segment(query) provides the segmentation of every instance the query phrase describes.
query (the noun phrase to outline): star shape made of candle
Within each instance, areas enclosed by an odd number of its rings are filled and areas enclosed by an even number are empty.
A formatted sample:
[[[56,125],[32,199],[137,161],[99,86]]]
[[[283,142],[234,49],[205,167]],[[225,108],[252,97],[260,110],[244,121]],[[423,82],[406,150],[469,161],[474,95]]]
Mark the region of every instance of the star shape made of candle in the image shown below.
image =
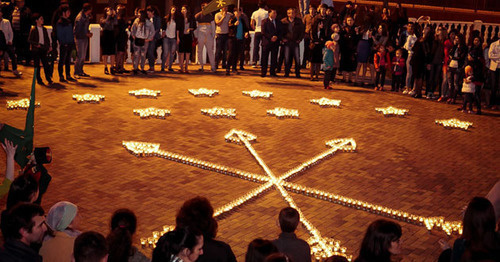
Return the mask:
[[[152,90],[144,88],[143,89],[137,90],[133,90],[129,91],[129,95],[136,96],[134,97],[141,98],[158,98],[156,97],[160,96],[161,92],[160,90]]]
[[[409,110],[407,109],[401,109],[390,106],[389,107],[383,108],[375,108],[375,111],[379,113],[381,113],[385,116],[404,116],[408,114]]]
[[[435,123],[439,125],[441,125],[445,128],[451,128],[460,129],[465,131],[469,129],[473,124],[472,122],[462,121],[455,118],[451,118],[453,119],[441,120],[435,120]]]
[[[10,100],[6,101],[6,106],[8,110],[22,109],[26,110],[29,108],[30,100],[27,98],[23,98],[25,99],[15,100]],[[40,107],[40,103],[39,102],[35,102],[35,107]]]
[[[79,103],[99,103],[102,101],[104,101],[105,97],[104,95],[92,94],[89,93],[85,94],[74,94],[73,96],[73,100],[75,100]]]
[[[342,100],[329,99],[325,97],[323,97],[319,99],[312,99],[311,98],[310,103],[319,105],[321,107],[340,107],[341,101]]]
[[[164,119],[171,114],[170,110],[166,109],[160,109],[153,107],[149,107],[151,108],[138,109],[134,109],[133,112],[135,115],[139,115],[141,119],[156,118],[160,119]]]
[[[236,116],[236,109],[230,108],[216,107],[211,108],[201,109],[201,113],[204,115],[211,116],[209,117],[216,118],[235,118]]]
[[[274,116],[280,119],[287,118],[299,118],[299,114],[298,110],[294,109],[289,109],[280,107],[276,107],[276,108],[268,110],[267,111],[267,115],[270,116]]]
[[[273,96],[273,92],[262,91],[258,90],[253,90],[251,91],[242,91],[242,94],[246,96],[248,96],[255,99],[256,98],[260,98],[269,99]]]
[[[211,89],[201,88],[199,89],[188,89],[189,93],[195,96],[196,97],[201,97],[203,96],[212,97],[219,94],[219,90]]]

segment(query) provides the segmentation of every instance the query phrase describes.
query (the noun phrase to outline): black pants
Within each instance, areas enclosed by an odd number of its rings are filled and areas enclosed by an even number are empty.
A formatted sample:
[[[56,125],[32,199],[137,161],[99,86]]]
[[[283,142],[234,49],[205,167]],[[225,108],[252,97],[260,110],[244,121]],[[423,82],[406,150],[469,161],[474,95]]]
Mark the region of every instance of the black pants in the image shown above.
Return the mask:
[[[431,66],[430,75],[426,83],[426,94],[433,94],[435,90],[436,86],[440,85],[442,83],[441,78],[442,68],[442,64],[432,64]]]
[[[392,82],[392,86],[391,91],[395,91],[397,92],[404,87],[403,80],[403,75],[397,75],[393,74]]]
[[[17,70],[17,57],[15,53],[15,49],[14,45],[7,45],[5,51],[5,52],[10,58],[12,62],[12,69],[13,71]],[[8,68],[8,63],[5,63],[5,68]],[[6,60],[7,62],[9,61],[7,60]]]
[[[386,67],[385,66],[381,66],[376,73],[375,86],[376,87],[380,84],[381,87],[383,87],[385,82],[386,71]]]
[[[216,51],[215,55],[216,67],[218,67],[218,66],[222,59],[222,67],[226,67],[227,52],[228,42],[228,34],[217,34],[216,41]]]
[[[476,102],[477,108],[477,113],[480,114],[481,112],[481,89],[482,85],[476,84],[475,88],[474,99],[475,104]]]
[[[487,105],[490,106],[495,106],[498,102],[496,96],[497,91],[500,84],[500,68],[498,68],[494,71],[488,70],[488,71],[490,79],[489,85],[490,83],[491,92],[488,101]]]
[[[58,71],[60,79],[64,79],[63,69],[64,67],[66,74],[66,78],[71,77],[70,71],[71,59],[71,53],[73,49],[73,45],[69,44],[64,44],[60,45],[60,54],[59,58]]]
[[[300,77],[300,71],[301,67],[300,60],[300,53],[299,44],[293,41],[288,41],[285,45],[285,76],[288,76],[291,70],[293,60],[295,63],[295,73],[297,77]]]
[[[324,88],[328,88],[331,81],[335,79],[336,71],[337,73],[337,68],[332,68],[332,70],[326,70],[324,74]]]
[[[473,104],[474,98],[474,93],[463,93],[464,97],[462,109],[465,110],[466,110],[467,106],[468,103],[469,105],[469,110],[472,111]]]
[[[266,77],[268,66],[269,55],[271,56],[270,61],[270,75],[274,76],[276,73],[279,45],[277,42],[273,43],[272,43],[265,45],[262,46],[261,70],[261,75]]]
[[[261,41],[263,36],[261,32],[255,32],[253,46],[253,54],[252,61],[253,59],[253,64],[257,64],[257,61],[259,61],[259,54]]]
[[[232,69],[233,71],[237,71],[238,58],[242,59],[241,58],[241,54],[243,53],[244,55],[244,39],[239,40],[234,37],[230,37],[228,40],[228,62],[226,67],[226,71],[228,72]]]
[[[24,59],[26,62],[27,65],[31,59],[31,55],[29,49],[28,37],[27,32],[25,33],[21,31],[14,31],[14,44],[17,55],[18,60],[21,61]]]
[[[307,64],[308,61],[310,61],[311,55],[311,49],[309,47],[311,39],[307,37],[308,38],[304,38],[304,50],[302,62],[302,67],[305,68]]]
[[[37,72],[36,79],[37,77],[37,82],[42,82],[42,80],[40,72],[40,62],[42,63],[44,70],[45,77],[48,82],[51,82],[51,72],[47,56],[48,50],[43,48],[33,48],[32,52],[34,63],[35,68],[38,69]]]
[[[284,44],[281,44],[279,47],[279,52],[277,68],[277,72],[280,72],[285,60],[285,49]]]

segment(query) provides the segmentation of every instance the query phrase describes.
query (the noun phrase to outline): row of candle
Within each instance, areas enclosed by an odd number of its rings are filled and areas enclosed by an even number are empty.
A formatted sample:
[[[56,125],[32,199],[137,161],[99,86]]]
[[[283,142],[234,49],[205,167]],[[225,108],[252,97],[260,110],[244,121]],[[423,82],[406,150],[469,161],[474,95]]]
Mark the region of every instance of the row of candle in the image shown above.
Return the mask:
[[[267,115],[272,116],[274,116],[278,118],[299,118],[299,114],[298,110],[294,109],[289,109],[280,107],[276,107],[276,108],[269,110],[267,110]]]
[[[319,105],[321,107],[340,107],[341,103],[341,100],[329,99],[325,97],[323,97],[319,99],[312,99],[311,98],[310,103]]]
[[[155,118],[164,119],[171,114],[170,110],[166,109],[160,109],[153,107],[149,107],[151,108],[138,109],[134,109],[133,112],[135,115],[139,115],[141,119],[142,118]]]
[[[75,100],[79,103],[99,103],[102,101],[104,101],[105,97],[104,95],[93,94],[87,93],[87,94],[80,95],[82,94],[75,94],[72,96],[74,100]]]
[[[229,118],[235,118],[236,116],[236,109],[230,108],[216,107],[212,107],[214,108],[201,109],[201,113],[204,115],[206,115],[215,118],[222,118],[220,117]]]
[[[28,109],[30,104],[30,99],[26,98],[18,100],[9,100],[6,102],[6,106],[8,110],[21,109]],[[39,102],[35,102],[35,107],[40,107],[40,103]]]
[[[439,125],[441,125],[446,128],[453,128],[465,130],[467,130],[474,124],[471,122],[463,121],[453,118],[452,119],[444,120],[435,120],[435,123]]]
[[[141,98],[148,98],[146,97],[157,98],[159,95],[160,97],[161,91],[159,90],[152,90],[144,88],[142,89],[129,91],[129,95],[136,96],[134,97]]]
[[[407,109],[400,109],[395,107],[389,106],[390,107],[382,108],[375,108],[375,111],[379,113],[381,113],[385,116],[404,116],[408,114],[409,110]]]

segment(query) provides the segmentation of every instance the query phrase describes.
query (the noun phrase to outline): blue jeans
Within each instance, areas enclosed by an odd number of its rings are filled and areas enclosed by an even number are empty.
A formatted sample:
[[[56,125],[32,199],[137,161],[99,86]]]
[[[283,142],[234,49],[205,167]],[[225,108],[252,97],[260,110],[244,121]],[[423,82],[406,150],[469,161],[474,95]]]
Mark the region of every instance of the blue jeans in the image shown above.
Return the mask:
[[[167,65],[168,69],[172,69],[172,66],[177,48],[177,42],[176,38],[171,38],[165,37],[164,39],[163,37],[163,42],[162,49],[163,47],[161,68],[163,71]]]
[[[261,43],[262,37],[262,33],[260,32],[256,32],[254,36],[253,49],[253,53],[252,62],[255,64],[257,64],[257,61],[259,61],[259,55]]]
[[[285,43],[284,47],[285,57],[285,76],[288,76],[291,70],[292,63],[292,59],[295,60],[295,73],[297,77],[300,77],[300,66],[301,68],[300,59],[300,55],[299,44],[295,42],[290,42]]]
[[[144,46],[136,46],[134,43],[134,52],[133,57],[134,55],[133,64],[133,68],[134,70],[138,70],[139,68],[139,62],[140,64],[140,69],[145,71],[144,66],[145,68],[146,53],[148,49],[149,44],[153,43],[151,42],[145,42]]]
[[[75,63],[75,68],[74,73],[75,75],[79,75],[84,73],[83,68],[88,48],[89,42],[88,38],[84,38],[86,39],[75,39],[75,43],[77,52],[77,57]]]
[[[217,34],[216,41],[216,51],[215,56],[216,66],[217,68],[219,63],[222,59],[222,67],[226,67],[227,52],[228,44],[227,45],[228,39],[228,34]]]
[[[157,55],[156,50],[157,48],[156,43],[157,39],[153,39],[153,40],[149,42],[147,52],[147,56],[149,67],[150,70],[154,70],[154,67],[156,60]]]

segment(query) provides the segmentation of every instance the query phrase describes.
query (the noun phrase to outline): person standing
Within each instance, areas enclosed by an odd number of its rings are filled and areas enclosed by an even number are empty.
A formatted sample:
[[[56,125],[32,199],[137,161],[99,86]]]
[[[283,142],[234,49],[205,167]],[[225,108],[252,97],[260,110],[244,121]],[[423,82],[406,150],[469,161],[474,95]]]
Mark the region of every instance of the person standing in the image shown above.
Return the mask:
[[[147,52],[147,56],[149,67],[148,72],[153,74],[154,70],[154,66],[156,62],[157,56],[157,48],[159,45],[159,41],[161,37],[160,33],[161,25],[161,18],[160,18],[158,9],[154,6],[148,6],[146,10],[148,18],[153,25],[154,29],[154,33],[153,38],[149,44],[148,47]]]
[[[262,34],[262,20],[266,19],[269,15],[267,10],[265,10],[266,5],[266,1],[264,0],[259,0],[259,1],[258,5],[259,9],[253,12],[251,18],[251,27],[254,31],[255,32],[253,42],[252,66],[252,67],[256,68],[257,66],[257,61],[259,61],[259,53],[261,48]]]
[[[88,3],[84,3],[81,12],[77,16],[75,20],[74,30],[73,32],[74,34],[77,53],[77,57],[75,63],[75,68],[74,72],[75,76],[80,77],[89,77],[90,75],[86,74],[83,69],[84,64],[89,44],[89,39],[94,35],[90,32],[89,27],[92,9],[91,5]]]
[[[59,57],[58,70],[60,82],[75,81],[71,76],[70,71],[71,57],[71,53],[74,47],[73,26],[69,18],[71,13],[69,6],[65,6],[61,8],[62,13],[56,25],[56,37],[59,44]],[[65,69],[66,73],[66,77],[65,79],[63,69]]]
[[[189,73],[188,69],[188,65],[190,61],[190,56],[192,52],[193,33],[196,28],[196,23],[190,13],[187,5],[183,5],[181,9],[182,19],[180,22],[180,28],[179,32],[180,36],[179,49],[179,55],[180,73]]]
[[[177,9],[174,5],[170,9],[170,13],[165,16],[165,21],[164,28],[162,33],[163,41],[163,49],[162,58],[161,71],[164,71],[167,66],[169,72],[173,72],[172,66],[179,41],[180,41],[179,28],[180,22],[178,26],[177,22],[178,20]]]
[[[500,84],[500,38],[491,44],[488,52],[488,56],[490,60],[489,72],[490,78],[490,83],[491,91],[490,96],[488,100],[487,106],[496,111],[498,102],[497,99],[496,94]],[[500,37],[500,33],[499,34]]]
[[[215,56],[216,64],[216,68],[218,68],[218,64],[222,59],[222,66],[225,70],[226,66],[227,50],[229,23],[229,21],[233,15],[228,12],[227,6],[225,6],[215,15],[214,19],[216,26],[216,52]]]
[[[229,32],[228,37],[229,35],[228,48],[229,52],[228,59],[228,64],[226,68],[226,75],[230,75],[230,70],[239,74],[237,70],[237,65],[238,59],[244,51],[244,44],[245,38],[248,38],[248,28],[243,20],[241,15],[241,11],[238,10],[234,12],[234,16],[231,19],[229,25]]]
[[[32,14],[30,9],[25,6],[25,0],[16,0],[16,5],[12,13],[12,20],[11,22],[14,34],[14,45],[16,50],[18,61],[22,61],[24,58],[26,66],[27,64],[28,66],[31,58],[29,50],[28,36],[30,31],[31,25],[31,18]]]
[[[287,11],[287,17],[282,19],[281,23],[283,24],[283,40],[285,48],[285,77],[288,77],[290,73],[292,64],[292,59],[295,60],[295,73],[297,78],[300,78],[300,67],[301,69],[300,60],[300,54],[299,45],[302,40],[304,36],[304,27],[301,19],[296,17],[296,10],[293,8],[289,8]]]
[[[299,0],[299,6],[300,16],[304,19],[307,14],[311,14],[310,4],[310,0]]]
[[[31,30],[29,35],[28,40],[30,44],[32,53],[33,53],[34,65],[37,70],[36,78],[39,85],[45,85],[41,78],[40,69],[40,61],[43,65],[45,77],[49,85],[52,85],[53,83],[51,79],[48,60],[47,55],[48,52],[52,51],[50,39],[47,29],[43,26],[44,22],[43,16],[37,13],[33,14],[33,19],[36,24]]]
[[[15,49],[13,44],[14,34],[9,20],[3,18],[3,12],[1,8],[0,9],[0,30],[4,33],[6,45],[5,50],[6,55],[11,58],[12,64],[12,71],[15,76],[20,76],[23,74],[17,70],[17,58],[15,53]],[[8,65],[8,58],[6,64],[5,62],[5,67],[9,66]]]
[[[151,21],[147,18],[147,14],[146,10],[142,9],[139,12],[139,18],[137,18],[132,26],[131,35],[133,39],[134,50],[133,69],[134,76],[139,72],[139,61],[141,70],[140,71],[143,74],[147,74],[144,68],[145,67],[146,53],[149,45],[154,36],[154,27]]]
[[[311,40],[311,30],[313,27],[315,21],[316,11],[314,7],[310,5],[309,9],[309,13],[303,16],[303,22],[305,27],[304,44],[304,51],[302,63],[302,68],[306,69],[307,65],[307,62],[309,62],[311,58],[311,49],[309,48]]]
[[[101,18],[100,23],[102,29],[101,42],[101,46],[102,58],[104,65],[104,74],[110,74],[107,66],[108,62],[108,56],[111,61],[111,74],[114,75],[115,71],[114,63],[115,65],[116,47],[116,40],[115,35],[116,27],[118,23],[115,10],[110,7],[106,7],[104,10],[104,17]]]
[[[126,53],[128,38],[127,27],[128,29],[128,23],[126,19],[126,11],[125,6],[120,4],[116,7],[117,19],[117,24],[116,47],[116,63],[115,68],[117,73],[123,73],[127,72],[124,67],[126,57]]]
[[[208,14],[204,15],[203,11],[208,4],[204,2],[201,6],[201,11],[195,15],[195,19],[197,23],[198,33],[198,47],[197,52],[198,60],[200,64],[200,71],[203,72],[203,68],[205,63],[203,55],[203,48],[205,48],[211,68],[212,72],[216,72],[213,44],[215,26],[213,22],[214,18],[212,14]]]
[[[269,56],[270,54],[270,76],[276,76],[277,59],[281,38],[281,22],[276,19],[277,13],[275,9],[270,9],[269,13],[269,17],[262,21],[262,32],[263,36],[262,41],[262,46],[261,69],[261,76],[265,77],[267,73],[268,64]]]

